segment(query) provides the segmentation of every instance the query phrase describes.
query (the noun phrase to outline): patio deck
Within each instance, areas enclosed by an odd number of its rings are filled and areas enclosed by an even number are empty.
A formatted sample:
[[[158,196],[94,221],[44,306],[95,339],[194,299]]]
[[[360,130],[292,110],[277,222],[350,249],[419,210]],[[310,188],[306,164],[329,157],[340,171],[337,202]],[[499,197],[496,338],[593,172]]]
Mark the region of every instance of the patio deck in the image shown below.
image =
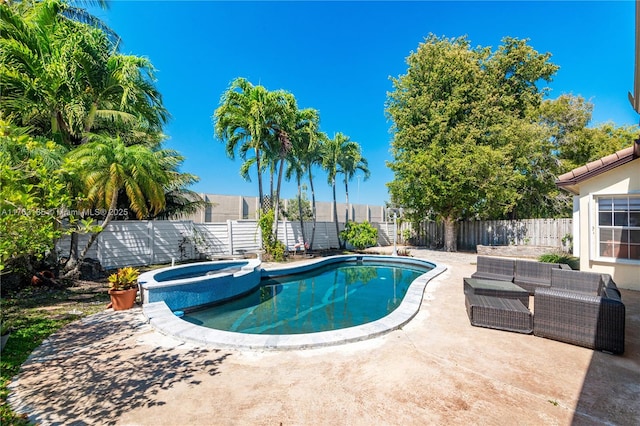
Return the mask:
[[[640,425],[640,292],[621,291],[626,308],[626,351],[620,357],[533,336],[470,326],[465,310],[462,279],[475,271],[475,255],[411,249],[411,255],[446,264],[448,270],[428,284],[419,314],[401,329],[372,340],[326,348],[284,352],[219,350],[195,347],[156,333],[143,319],[140,309],[116,312],[108,311],[69,325],[34,352],[11,387],[10,404],[19,411],[26,412],[39,424],[124,424],[128,425],[301,424],[517,424],[521,425],[560,424]]]

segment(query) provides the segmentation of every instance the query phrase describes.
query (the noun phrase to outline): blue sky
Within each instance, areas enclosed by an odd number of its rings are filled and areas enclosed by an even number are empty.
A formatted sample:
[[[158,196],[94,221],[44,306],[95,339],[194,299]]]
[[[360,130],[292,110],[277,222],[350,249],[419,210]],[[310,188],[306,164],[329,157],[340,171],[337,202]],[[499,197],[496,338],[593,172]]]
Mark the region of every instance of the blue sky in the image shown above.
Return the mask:
[[[594,103],[593,125],[609,121],[621,125],[638,124],[638,117],[627,99],[627,93],[633,89],[634,33],[634,2],[506,2],[418,2],[317,2],[119,1],[115,0],[108,11],[90,9],[120,35],[123,41],[121,53],[148,57],[157,69],[157,85],[173,118],[166,128],[168,147],[178,150],[186,159],[182,170],[198,175],[202,180],[191,189],[206,193],[255,196],[258,190],[254,172],[252,182],[246,182],[239,176],[240,160],[231,160],[226,156],[223,143],[214,139],[211,116],[219,104],[220,97],[234,78],[241,76],[270,90],[285,89],[294,94],[301,108],[312,107],[319,110],[322,130],[332,137],[335,132],[342,132],[361,144],[371,172],[370,180],[354,179],[350,184],[350,202],[379,205],[389,200],[386,185],[394,176],[384,164],[392,159],[389,150],[392,137],[384,109],[387,92],[392,90],[390,78],[406,73],[406,58],[429,33],[449,37],[467,36],[473,45],[498,47],[505,36],[528,38],[530,45],[540,52],[551,52],[551,62],[561,66],[551,86],[550,99],[565,93],[580,95]],[[332,197],[325,173],[315,170],[316,198],[322,201],[330,201]],[[283,182],[283,197],[295,197],[295,183]],[[344,201],[344,188],[338,185],[337,201]]]

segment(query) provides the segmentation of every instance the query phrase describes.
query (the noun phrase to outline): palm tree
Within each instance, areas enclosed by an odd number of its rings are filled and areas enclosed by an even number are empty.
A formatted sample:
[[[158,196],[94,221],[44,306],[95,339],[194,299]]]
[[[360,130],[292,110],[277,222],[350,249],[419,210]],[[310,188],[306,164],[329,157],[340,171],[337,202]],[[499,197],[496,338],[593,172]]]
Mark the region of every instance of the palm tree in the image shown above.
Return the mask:
[[[174,151],[141,144],[127,146],[121,139],[108,136],[93,135],[88,142],[70,152],[66,159],[65,169],[70,173],[80,175],[86,194],[86,203],[84,207],[88,209],[101,209],[103,218],[99,230],[103,230],[113,218],[118,204],[118,199],[121,192],[126,195],[130,207],[139,219],[162,211],[166,203],[165,191],[180,175],[178,168],[184,159]],[[100,233],[95,231],[91,236],[79,257],[82,261]],[[68,277],[77,272],[78,264],[67,264]]]
[[[135,135],[146,134],[160,134],[163,126],[168,120],[170,116],[163,104],[161,95],[155,86],[154,67],[148,59],[131,55],[111,54],[104,64],[96,64],[93,72],[87,74],[85,92],[89,94],[87,100],[89,106],[83,121],[82,136],[82,143],[87,141],[88,132],[100,133],[107,131],[114,136],[118,135],[126,139],[127,144],[138,143]],[[88,68],[93,64],[86,64]]]
[[[276,189],[273,195],[274,220],[273,229],[274,237],[277,237],[277,226],[279,218],[280,208],[280,195],[283,173],[285,166],[285,162],[289,156],[293,148],[291,139],[296,136],[299,126],[303,126],[298,122],[305,119],[300,114],[295,97],[292,94],[285,91],[280,90],[271,93],[271,98],[276,107],[273,111],[272,115],[268,117],[268,128],[273,132],[273,136],[267,140],[276,142],[266,152],[272,153],[271,160],[273,163],[273,170],[278,170]]]
[[[313,181],[313,167],[317,165],[322,165],[323,161],[322,153],[323,151],[325,142],[329,139],[326,133],[318,131],[310,135],[311,141],[305,156],[303,158],[304,164],[305,162],[309,181],[311,193],[312,213],[313,218],[312,227],[312,233],[310,241],[310,249],[313,249],[313,246],[315,235],[317,216],[315,193]]]
[[[288,181],[295,173],[297,189],[299,217],[300,221],[302,238],[304,243],[308,243],[305,233],[304,226],[304,218],[302,208],[302,179],[305,173],[309,173],[310,180],[312,183],[312,176],[309,161],[312,151],[315,147],[317,138],[319,123],[319,115],[317,110],[310,108],[298,111],[296,131],[292,138],[292,154],[288,160],[288,167],[286,175]]]
[[[333,220],[335,224],[337,237],[339,242],[340,248],[344,248],[344,243],[340,240],[339,233],[340,235],[337,211],[336,188],[336,177],[338,173],[344,173],[340,166],[344,161],[344,157],[357,150],[357,143],[350,140],[350,138],[339,131],[333,138],[326,141],[323,146],[323,167],[327,173],[328,177],[328,183],[332,186],[333,200]]]
[[[349,196],[348,183],[355,175],[357,171],[363,172],[364,180],[366,180],[370,177],[370,173],[367,160],[362,156],[361,147],[357,142],[353,142],[353,144],[349,144],[349,149],[343,152],[343,154],[339,159],[339,166],[344,178],[346,202],[346,212],[345,223],[349,221],[349,213],[351,209],[349,201]]]
[[[2,113],[16,124],[30,126],[33,134],[47,136],[66,145],[76,145],[87,141],[87,132],[96,132],[125,135],[134,132],[160,132],[162,124],[166,123],[168,116],[160,95],[154,85],[153,67],[148,59],[115,53],[116,48],[105,31],[62,17],[64,13],[73,11],[73,16],[80,16],[78,11],[59,1],[48,0],[41,2],[29,3],[24,7],[13,7],[6,3],[0,4],[0,11],[3,17],[0,28],[0,106]]]
[[[241,168],[242,177],[248,178],[248,170],[250,165],[255,165],[257,172],[259,199],[261,208],[264,203],[264,195],[262,178],[264,157],[263,152],[266,148],[267,140],[270,134],[273,135],[269,120],[277,106],[273,95],[261,85],[255,86],[243,78],[236,78],[222,96],[219,107],[215,110],[213,118],[216,137],[226,143],[226,152],[230,159],[235,158],[235,152],[239,151],[241,158],[246,162]],[[254,153],[253,158],[247,159],[247,155],[252,149]]]

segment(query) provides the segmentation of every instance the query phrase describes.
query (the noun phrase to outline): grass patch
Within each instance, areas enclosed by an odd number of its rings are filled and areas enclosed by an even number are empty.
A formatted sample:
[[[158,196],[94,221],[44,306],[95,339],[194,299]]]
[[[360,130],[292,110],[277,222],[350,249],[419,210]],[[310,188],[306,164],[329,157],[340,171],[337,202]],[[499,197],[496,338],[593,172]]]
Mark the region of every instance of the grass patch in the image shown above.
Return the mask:
[[[6,400],[9,394],[8,386],[13,376],[17,374],[30,353],[36,348],[50,335],[71,322],[78,319],[104,310],[109,300],[105,283],[89,283],[83,282],[79,285],[63,289],[37,288],[30,287],[0,300],[0,307],[3,319],[10,322],[12,331],[8,341],[1,355],[0,366],[0,424],[7,425],[26,425],[30,424],[25,416],[16,414],[9,406]]]

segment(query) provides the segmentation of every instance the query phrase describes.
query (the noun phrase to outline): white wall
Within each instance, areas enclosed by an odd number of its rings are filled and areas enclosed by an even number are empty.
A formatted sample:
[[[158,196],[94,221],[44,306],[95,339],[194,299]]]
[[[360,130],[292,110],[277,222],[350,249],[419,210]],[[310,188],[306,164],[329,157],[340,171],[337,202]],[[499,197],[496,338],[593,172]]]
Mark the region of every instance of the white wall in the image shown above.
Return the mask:
[[[640,158],[584,181],[579,184],[579,228],[578,239],[574,238],[574,243],[579,242],[580,270],[611,274],[618,287],[640,291],[640,262],[627,260],[600,258],[596,246],[596,208],[595,197],[606,195],[613,195],[640,194]]]

